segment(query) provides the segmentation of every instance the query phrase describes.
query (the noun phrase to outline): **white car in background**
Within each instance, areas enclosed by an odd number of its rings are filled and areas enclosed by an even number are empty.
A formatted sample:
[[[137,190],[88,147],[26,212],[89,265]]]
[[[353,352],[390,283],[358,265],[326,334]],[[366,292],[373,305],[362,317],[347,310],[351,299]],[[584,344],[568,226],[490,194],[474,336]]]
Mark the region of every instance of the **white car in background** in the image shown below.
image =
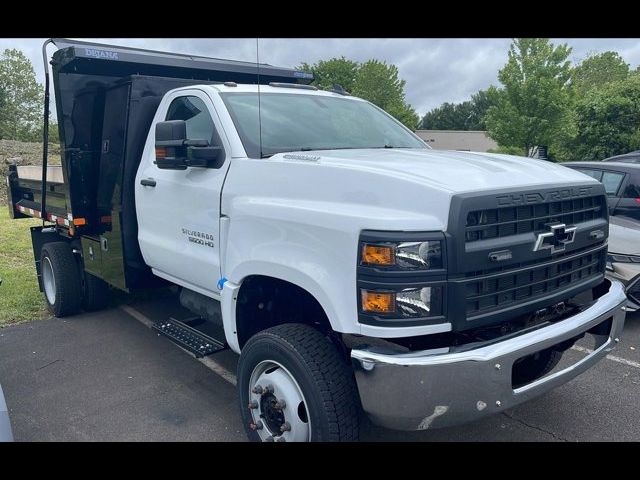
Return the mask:
[[[610,217],[610,232],[606,272],[608,277],[619,280],[625,284],[628,300],[627,311],[635,311],[640,309],[640,222],[627,217],[614,215]]]

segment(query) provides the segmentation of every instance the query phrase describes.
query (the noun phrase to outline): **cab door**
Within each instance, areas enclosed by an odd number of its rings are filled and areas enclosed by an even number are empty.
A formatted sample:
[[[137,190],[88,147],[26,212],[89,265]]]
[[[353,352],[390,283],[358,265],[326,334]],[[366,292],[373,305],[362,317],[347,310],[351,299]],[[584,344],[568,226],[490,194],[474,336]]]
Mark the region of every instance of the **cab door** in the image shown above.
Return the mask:
[[[175,120],[185,120],[188,140],[207,140],[211,146],[223,146],[225,161],[219,168],[190,167],[185,170],[159,169],[155,164],[155,121],[152,126],[136,179],[136,206],[139,230],[138,237],[143,257],[155,274],[172,282],[213,297],[218,297],[217,284],[220,278],[220,199],[225,176],[230,164],[230,148],[211,100],[205,92],[197,89],[189,89],[171,93],[161,103],[156,121]]]

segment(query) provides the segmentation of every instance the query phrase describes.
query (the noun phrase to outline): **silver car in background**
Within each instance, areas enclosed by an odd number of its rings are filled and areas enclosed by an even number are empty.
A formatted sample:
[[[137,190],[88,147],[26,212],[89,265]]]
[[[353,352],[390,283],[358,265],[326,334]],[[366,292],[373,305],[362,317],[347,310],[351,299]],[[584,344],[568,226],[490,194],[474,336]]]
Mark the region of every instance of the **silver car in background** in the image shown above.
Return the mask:
[[[610,216],[610,232],[606,272],[608,277],[619,280],[624,283],[628,299],[627,311],[635,311],[640,309],[640,222],[623,216]]]
[[[0,442],[13,442],[13,437],[11,427],[9,419],[8,410],[3,393],[1,385],[0,388]]]
[[[13,441],[13,437],[10,423],[9,419],[8,410],[4,397],[1,385],[0,386],[0,442],[9,442]],[[2,280],[0,277],[0,285],[2,285]]]

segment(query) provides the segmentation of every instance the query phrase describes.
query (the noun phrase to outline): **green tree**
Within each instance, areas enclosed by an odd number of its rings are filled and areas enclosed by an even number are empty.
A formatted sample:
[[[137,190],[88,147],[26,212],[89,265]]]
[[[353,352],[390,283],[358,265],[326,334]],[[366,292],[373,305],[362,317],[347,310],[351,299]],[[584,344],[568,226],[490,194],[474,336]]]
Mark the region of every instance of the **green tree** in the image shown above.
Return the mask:
[[[397,67],[375,60],[359,63],[342,57],[322,60],[315,64],[302,63],[297,69],[313,72],[315,78],[312,84],[323,89],[330,89],[337,84],[343,87],[345,91],[369,101],[381,108],[410,128],[416,128],[419,118],[415,111],[405,100],[404,90],[406,82],[399,78]]]
[[[593,54],[588,57],[573,69],[572,76],[572,83],[574,88],[579,95],[583,95],[592,89],[600,87],[606,84],[626,79],[629,74],[629,66],[620,56],[617,52],[608,51],[600,54]]]
[[[41,121],[40,114],[42,102],[42,88],[37,82],[32,64],[29,60],[19,49],[6,49],[0,56],[0,90],[4,92],[4,105],[0,112],[0,138],[27,141],[35,140],[41,128]]]
[[[575,120],[577,132],[573,146],[573,156],[575,160],[601,160],[610,156],[627,152],[640,148],[640,75],[630,75],[627,79],[607,84],[599,88],[591,89],[584,97],[580,97],[576,100],[575,113]]]
[[[471,96],[471,101],[472,107],[471,116],[469,120],[469,130],[486,130],[486,115],[490,107],[497,104],[497,99],[495,94],[495,90],[488,89],[486,90],[480,90]]]
[[[471,120],[474,115],[472,102],[466,101],[459,104],[446,102],[432,110],[426,113],[421,122],[421,128],[431,130],[469,130]]]
[[[342,86],[345,91],[352,92],[359,66],[357,62],[342,57],[340,58],[334,58],[327,60],[321,60],[315,64],[302,63],[298,68],[300,70],[313,73],[315,78],[312,84],[322,89],[330,89],[336,84]]]
[[[496,103],[494,96],[490,94],[488,90],[481,90],[471,96],[471,100],[456,104],[446,102],[430,111],[422,118],[421,124],[421,128],[425,129],[444,130],[486,130],[485,118],[486,113],[490,107]]]
[[[419,118],[414,109],[406,103],[404,89],[407,82],[399,78],[397,66],[375,60],[370,60],[359,65],[353,89],[353,94],[369,101],[387,112],[410,128],[416,128]]]
[[[503,86],[500,90],[491,87],[487,93],[497,101],[488,110],[486,117],[487,130],[492,138],[504,147],[520,147],[525,156],[533,146],[545,145],[552,149],[560,137],[566,135],[567,123],[570,112],[571,95],[569,84],[571,69],[568,58],[572,50],[565,43],[556,47],[547,39],[515,39],[510,46],[507,63],[499,72],[498,77]]]

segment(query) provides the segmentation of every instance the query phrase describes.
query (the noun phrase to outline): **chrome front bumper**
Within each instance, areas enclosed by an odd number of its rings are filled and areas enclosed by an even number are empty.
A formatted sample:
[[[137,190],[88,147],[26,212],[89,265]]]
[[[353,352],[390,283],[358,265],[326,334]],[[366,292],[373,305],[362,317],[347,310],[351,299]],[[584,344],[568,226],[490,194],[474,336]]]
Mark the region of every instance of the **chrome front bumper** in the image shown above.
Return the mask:
[[[623,284],[613,280],[608,291],[586,310],[552,325],[503,341],[467,351],[449,353],[449,348],[398,354],[382,354],[366,349],[355,349],[350,353],[356,367],[355,374],[363,408],[375,424],[398,430],[421,430],[465,423],[509,408],[542,394],[572,379],[592,366],[614,348],[624,326],[626,299]],[[596,343],[594,351],[576,363],[518,388],[512,388],[512,369],[514,362],[520,358],[551,347],[584,333],[611,318],[611,327],[609,335],[595,335]]]

